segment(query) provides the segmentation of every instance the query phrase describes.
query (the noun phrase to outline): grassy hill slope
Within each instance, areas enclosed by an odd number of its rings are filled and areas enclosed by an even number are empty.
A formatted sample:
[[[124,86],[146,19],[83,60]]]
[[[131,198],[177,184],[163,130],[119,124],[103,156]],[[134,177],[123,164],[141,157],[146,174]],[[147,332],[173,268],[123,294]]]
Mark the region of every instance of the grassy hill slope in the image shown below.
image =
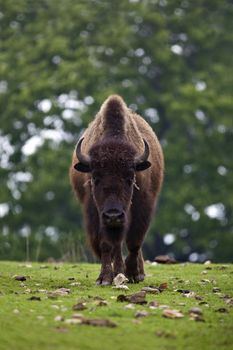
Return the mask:
[[[0,350],[24,350],[29,349],[38,350],[109,349],[151,349],[168,350],[183,349],[187,350],[206,349],[233,349],[233,291],[233,265],[199,265],[195,264],[157,265],[146,264],[146,270],[147,276],[144,282],[139,284],[128,284],[129,290],[118,290],[111,287],[103,287],[95,286],[95,280],[98,276],[99,266],[94,264],[50,264],[44,265],[33,263],[0,262]],[[129,295],[140,291],[143,287],[152,286],[159,287],[162,283],[164,288],[162,292],[155,294],[146,293],[145,299],[147,303],[142,305],[133,304],[129,301],[118,302],[117,298],[120,294]],[[167,309],[180,311],[182,318],[167,318],[163,315]],[[100,320],[101,326],[95,326],[91,323],[96,319]],[[135,317],[137,313],[141,316],[140,311],[146,311],[146,317]],[[74,310],[73,306],[80,303],[77,307],[85,310]],[[23,282],[16,279],[27,278]],[[108,320],[113,323],[108,323],[102,320]],[[150,307],[153,300],[154,306]]]

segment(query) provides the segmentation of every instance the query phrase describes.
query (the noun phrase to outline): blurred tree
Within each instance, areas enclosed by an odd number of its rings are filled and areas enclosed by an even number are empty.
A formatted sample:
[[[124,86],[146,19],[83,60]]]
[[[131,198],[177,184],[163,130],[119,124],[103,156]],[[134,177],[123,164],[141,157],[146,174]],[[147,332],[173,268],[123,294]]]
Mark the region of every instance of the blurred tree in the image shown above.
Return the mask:
[[[111,93],[120,93],[132,109],[144,116],[158,134],[164,149],[166,165],[164,186],[156,216],[144,247],[146,256],[150,258],[159,253],[173,253],[178,259],[228,261],[232,260],[233,232],[233,200],[232,151],[233,147],[232,96],[232,41],[233,37],[232,18],[233,6],[231,0],[198,0],[194,2],[187,0],[99,1],[23,0],[19,2],[0,0],[0,37],[1,41],[0,62],[0,176],[1,180],[0,199],[0,259],[44,259],[51,256],[55,258],[87,259],[82,229],[80,208],[72,196],[68,178],[68,172],[72,151],[81,131],[95,115],[104,99]]]

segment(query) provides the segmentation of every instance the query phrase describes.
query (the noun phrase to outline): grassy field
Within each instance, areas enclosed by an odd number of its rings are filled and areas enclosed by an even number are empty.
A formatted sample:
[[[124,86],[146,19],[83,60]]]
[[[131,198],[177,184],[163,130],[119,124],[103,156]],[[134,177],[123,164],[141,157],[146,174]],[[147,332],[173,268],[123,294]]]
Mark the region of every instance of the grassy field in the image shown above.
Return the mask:
[[[31,349],[35,350],[94,349],[157,349],[161,350],[200,349],[233,349],[233,265],[198,265],[188,264],[166,265],[146,265],[147,276],[144,282],[139,284],[128,284],[128,291],[114,289],[110,287],[103,287],[95,286],[95,280],[99,271],[99,266],[92,264],[26,264],[7,262],[0,262],[0,350],[16,350]],[[161,293],[155,294],[146,293],[147,304],[142,305],[134,304],[128,306],[129,302],[118,302],[117,297],[121,294],[129,295],[139,291],[146,286],[159,286],[163,283],[167,283],[167,287]],[[83,317],[85,320],[104,319],[112,321],[116,326],[112,328],[107,325],[101,327],[82,323]],[[183,317],[179,318],[166,318],[163,314],[167,308],[180,311]],[[149,313],[144,317],[135,317],[137,311],[145,311]],[[73,310],[73,305],[80,302],[84,310]],[[16,276],[26,277],[25,281],[18,281]],[[152,300],[156,302],[154,308],[149,307]],[[190,316],[190,309],[196,308],[194,313]],[[68,288],[65,292],[60,288]],[[79,313],[83,316],[73,315]]]

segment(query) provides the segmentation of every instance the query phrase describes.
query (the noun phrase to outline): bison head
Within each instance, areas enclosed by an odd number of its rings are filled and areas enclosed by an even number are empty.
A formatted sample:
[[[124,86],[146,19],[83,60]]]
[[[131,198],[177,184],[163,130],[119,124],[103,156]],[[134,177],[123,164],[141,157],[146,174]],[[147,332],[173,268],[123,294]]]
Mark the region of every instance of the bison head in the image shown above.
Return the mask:
[[[76,146],[76,154],[79,161],[75,166],[75,170],[86,173],[90,173],[92,194],[99,214],[101,228],[107,230],[124,231],[128,224],[129,220],[129,211],[135,183],[136,172],[145,170],[152,164],[148,161],[149,151],[148,143],[144,140],[144,151],[142,155],[137,156],[136,151],[129,143],[112,139],[97,143],[90,150],[88,155],[84,155],[81,150],[81,146],[83,139],[82,137]]]

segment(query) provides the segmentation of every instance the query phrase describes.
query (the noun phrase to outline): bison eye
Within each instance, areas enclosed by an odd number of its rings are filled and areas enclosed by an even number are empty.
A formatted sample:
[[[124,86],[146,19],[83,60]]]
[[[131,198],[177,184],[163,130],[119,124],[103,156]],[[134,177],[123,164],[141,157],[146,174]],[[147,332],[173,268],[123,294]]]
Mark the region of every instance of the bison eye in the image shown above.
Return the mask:
[[[93,175],[92,179],[95,186],[97,186],[99,184],[100,180],[98,177],[94,176]]]

